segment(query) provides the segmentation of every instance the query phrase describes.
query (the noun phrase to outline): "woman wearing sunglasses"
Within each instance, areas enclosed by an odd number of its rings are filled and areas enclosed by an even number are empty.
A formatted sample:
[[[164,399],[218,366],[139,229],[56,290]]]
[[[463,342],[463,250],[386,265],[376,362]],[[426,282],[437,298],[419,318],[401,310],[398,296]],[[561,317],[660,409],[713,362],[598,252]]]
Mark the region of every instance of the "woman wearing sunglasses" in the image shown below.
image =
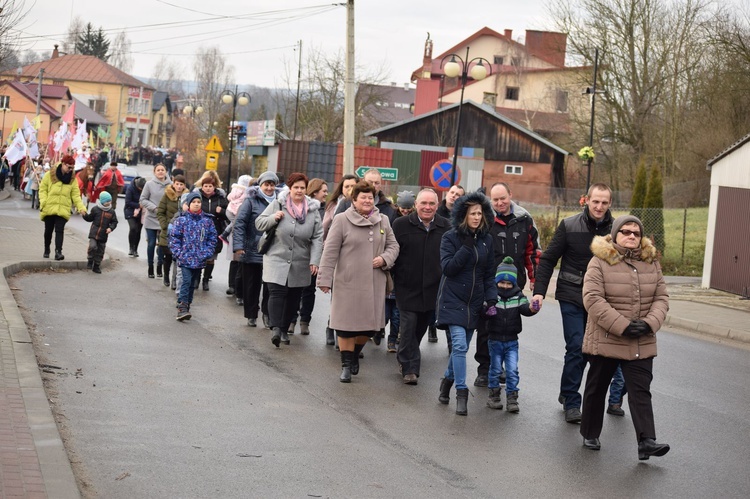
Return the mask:
[[[583,285],[583,301],[588,317],[582,349],[590,364],[586,382],[580,431],[584,447],[593,450],[600,450],[599,437],[602,429],[606,393],[615,370],[621,366],[628,393],[628,402],[636,433],[639,460],[647,460],[651,456],[663,456],[670,450],[669,445],[655,442],[656,436],[650,389],[653,361],[657,354],[656,333],[664,322],[668,309],[668,296],[656,249],[648,238],[643,236],[643,225],[637,217],[628,215],[619,217],[614,221],[610,235],[594,237],[591,247],[594,256],[588,266]]]

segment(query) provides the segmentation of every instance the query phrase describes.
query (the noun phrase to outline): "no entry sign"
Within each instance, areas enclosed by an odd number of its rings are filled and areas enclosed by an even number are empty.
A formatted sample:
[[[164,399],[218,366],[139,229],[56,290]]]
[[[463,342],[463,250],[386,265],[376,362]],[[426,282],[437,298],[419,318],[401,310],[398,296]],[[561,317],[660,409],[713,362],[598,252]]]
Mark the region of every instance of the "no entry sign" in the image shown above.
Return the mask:
[[[443,159],[435,163],[431,168],[429,174],[430,182],[436,190],[445,191],[449,190],[452,185],[451,181],[453,166],[451,160],[447,159]],[[459,185],[461,173],[459,168],[456,171],[455,183]]]

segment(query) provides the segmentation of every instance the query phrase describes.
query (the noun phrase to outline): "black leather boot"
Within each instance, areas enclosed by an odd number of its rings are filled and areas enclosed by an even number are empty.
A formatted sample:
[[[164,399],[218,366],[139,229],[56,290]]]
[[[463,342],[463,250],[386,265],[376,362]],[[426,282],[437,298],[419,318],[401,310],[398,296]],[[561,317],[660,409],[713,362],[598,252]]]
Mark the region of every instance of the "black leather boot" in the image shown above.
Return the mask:
[[[639,460],[648,460],[650,456],[658,457],[663,456],[669,452],[670,448],[668,444],[657,444],[654,439],[649,438],[645,438],[640,441],[638,446]]]
[[[437,343],[438,341],[436,328],[433,324],[428,327],[428,342],[431,343]]]
[[[49,246],[45,246],[43,256],[45,258],[49,258],[50,254],[50,248]]]
[[[54,258],[56,261],[60,261],[64,260],[64,256],[61,251],[62,250],[55,250],[55,256]]]
[[[456,400],[457,404],[456,409],[456,414],[464,416],[468,414],[467,405],[469,391],[467,387],[466,389],[457,389],[456,394]]]
[[[351,362],[354,355],[352,351],[341,351],[340,354],[341,354],[342,370],[340,376],[340,382],[345,383],[350,383],[352,374],[351,369]]]
[[[170,278],[171,262],[167,261],[165,261],[163,269],[163,282],[164,286],[169,287],[170,285]]]
[[[356,376],[359,372],[359,363],[360,355],[365,345],[363,344],[355,344],[354,350],[351,363],[351,374]]]
[[[281,329],[277,327],[274,327],[273,330],[272,342],[277,348],[280,346],[281,338]]]
[[[151,263],[149,266],[148,264],[148,278],[153,278],[155,277],[154,272],[154,267]]]
[[[163,275],[162,270],[163,266],[161,263],[157,263],[156,268],[156,276],[159,277],[163,277]]]
[[[440,385],[440,389],[439,400],[441,404],[449,404],[449,397],[450,391],[454,383],[453,379],[442,378]]]
[[[326,345],[334,345],[335,343],[334,334],[334,330],[330,329],[332,328],[327,327],[326,330]]]

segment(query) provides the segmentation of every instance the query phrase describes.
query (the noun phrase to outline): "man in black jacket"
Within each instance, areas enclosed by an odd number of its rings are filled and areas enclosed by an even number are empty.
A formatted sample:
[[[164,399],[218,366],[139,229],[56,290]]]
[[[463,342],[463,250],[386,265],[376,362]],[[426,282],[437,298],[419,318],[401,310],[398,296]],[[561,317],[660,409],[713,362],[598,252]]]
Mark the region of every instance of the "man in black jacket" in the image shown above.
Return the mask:
[[[431,189],[423,189],[416,196],[415,211],[406,216],[399,217],[393,224],[394,235],[400,247],[399,255],[393,267],[394,284],[396,300],[400,313],[400,339],[397,356],[405,384],[416,385],[419,376],[421,359],[420,344],[428,326],[433,321],[440,278],[440,245],[443,234],[450,229],[450,221],[436,214],[438,203],[437,194]]]
[[[580,213],[564,219],[559,225],[548,248],[542,254],[537,274],[532,301],[537,307],[541,307],[556,263],[562,258],[555,295],[560,305],[566,349],[559,399],[565,410],[565,418],[568,423],[577,424],[581,422],[581,396],[579,391],[586,362],[582,353],[582,345],[587,318],[587,314],[583,306],[582,293],[583,279],[589,262],[592,257],[590,246],[594,236],[610,234],[612,219],[610,210],[612,191],[606,184],[596,183],[591,186],[586,196],[584,210]]]
[[[517,271],[517,284],[519,289],[523,290],[528,279],[533,292],[537,266],[541,253],[537,229],[531,216],[526,210],[512,201],[512,195],[509,185],[503,182],[499,182],[492,185],[490,192],[490,198],[495,214],[493,225],[490,229],[490,233],[493,237],[494,254],[496,266],[501,264],[506,256],[512,257]],[[477,329],[477,339],[475,359],[479,364],[474,385],[482,387],[488,386],[488,377],[490,365],[487,324],[486,320],[481,320]],[[501,382],[504,382],[501,374]]]
[[[457,199],[465,194],[465,189],[460,185],[453,185],[447,193],[444,200],[440,204],[437,211],[437,214],[440,215],[449,220],[451,220],[451,212],[454,204]]]

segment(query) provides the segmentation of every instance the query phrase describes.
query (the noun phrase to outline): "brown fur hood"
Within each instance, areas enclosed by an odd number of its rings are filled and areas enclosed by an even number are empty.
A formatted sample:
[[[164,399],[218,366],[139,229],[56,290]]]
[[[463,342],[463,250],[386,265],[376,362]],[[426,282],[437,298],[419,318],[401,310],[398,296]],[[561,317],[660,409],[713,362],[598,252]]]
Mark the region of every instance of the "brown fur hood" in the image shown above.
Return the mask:
[[[613,244],[611,235],[594,237],[590,247],[594,256],[598,257],[610,265],[614,265],[623,261],[626,257],[618,252]],[[658,259],[658,251],[649,238],[642,237],[640,246],[641,252],[640,260],[650,264]]]
[[[165,189],[164,194],[167,196],[169,200],[173,201],[177,201],[179,196],[178,195],[174,189],[172,184],[169,184]]]

